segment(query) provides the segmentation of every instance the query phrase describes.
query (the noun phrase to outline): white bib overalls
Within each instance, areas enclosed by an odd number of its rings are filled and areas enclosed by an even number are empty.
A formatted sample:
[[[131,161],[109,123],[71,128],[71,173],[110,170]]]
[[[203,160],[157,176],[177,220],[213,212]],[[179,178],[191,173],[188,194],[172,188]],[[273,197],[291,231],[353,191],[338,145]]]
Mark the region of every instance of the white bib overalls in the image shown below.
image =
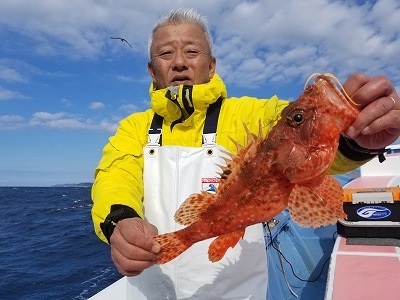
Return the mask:
[[[155,265],[145,270],[138,276],[128,278],[128,294],[132,295],[132,299],[199,299],[203,300],[222,299],[266,299],[266,295],[268,276],[266,251],[263,231],[261,223],[247,228],[244,238],[233,249],[229,248],[224,257],[219,262],[211,263],[208,258],[208,248],[213,238],[195,244],[175,259],[163,265]],[[215,143],[216,122],[213,133],[203,133],[203,146],[199,148],[172,146],[160,146],[159,141],[161,130],[154,134],[149,131],[149,143],[144,149],[144,202],[145,218],[157,227],[160,234],[175,231],[183,227],[174,221],[174,213],[189,195],[205,190],[213,192],[215,188],[217,173],[220,169],[215,165],[225,163],[221,157],[223,148]],[[217,114],[214,119],[219,119]]]

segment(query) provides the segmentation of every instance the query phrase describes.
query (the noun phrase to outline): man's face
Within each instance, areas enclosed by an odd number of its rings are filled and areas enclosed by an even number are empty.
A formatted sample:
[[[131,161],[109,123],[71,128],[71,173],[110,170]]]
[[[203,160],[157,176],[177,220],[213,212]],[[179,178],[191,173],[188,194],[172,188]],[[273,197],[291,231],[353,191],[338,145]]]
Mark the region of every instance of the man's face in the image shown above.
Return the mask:
[[[211,56],[210,50],[207,41],[203,32],[198,26],[188,23],[173,25],[168,25],[161,27],[155,32],[150,50],[151,60],[148,64],[148,69],[153,81],[158,89],[165,88],[171,86],[176,86],[181,84],[190,85],[207,83],[212,77],[215,71],[216,59]]]

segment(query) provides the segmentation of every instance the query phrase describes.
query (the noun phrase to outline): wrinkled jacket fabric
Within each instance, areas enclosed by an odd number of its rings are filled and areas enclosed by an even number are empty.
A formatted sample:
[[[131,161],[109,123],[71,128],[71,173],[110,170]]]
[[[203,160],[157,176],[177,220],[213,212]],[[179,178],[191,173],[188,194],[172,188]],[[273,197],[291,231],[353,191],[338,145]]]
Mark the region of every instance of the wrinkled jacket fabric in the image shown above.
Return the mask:
[[[183,86],[175,87],[172,93],[170,88],[156,90],[152,84],[150,88],[151,109],[144,112],[135,113],[121,121],[116,134],[109,139],[109,143],[103,148],[103,156],[95,172],[95,180],[92,190],[92,197],[93,201],[92,216],[96,233],[103,241],[108,242],[99,226],[110,212],[111,204],[121,204],[132,208],[143,218],[143,147],[148,143],[148,131],[155,112],[164,118],[162,130],[162,145],[176,145],[188,147],[200,147],[202,143],[202,131],[208,106],[222,97],[223,101],[218,122],[216,143],[236,154],[236,147],[229,137],[244,145],[247,141],[247,135],[243,125],[243,121],[254,135],[258,135],[260,119],[264,135],[270,125],[276,124],[282,109],[289,103],[274,96],[269,99],[260,99],[249,97],[227,98],[226,86],[216,73],[209,83],[195,85],[189,90]],[[338,152],[331,168],[331,173],[344,173],[359,167],[363,162],[353,161]]]

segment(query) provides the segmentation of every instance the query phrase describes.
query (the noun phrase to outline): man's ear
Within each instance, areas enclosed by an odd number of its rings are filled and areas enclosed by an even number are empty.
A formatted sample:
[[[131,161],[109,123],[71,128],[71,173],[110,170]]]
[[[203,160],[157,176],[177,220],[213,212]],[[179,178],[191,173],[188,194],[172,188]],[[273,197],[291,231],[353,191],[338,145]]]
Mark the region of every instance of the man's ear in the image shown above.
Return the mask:
[[[155,82],[155,73],[152,63],[152,61],[149,61],[147,67],[148,67],[148,71],[149,73],[152,78],[153,82]]]
[[[209,68],[209,79],[211,79],[215,73],[216,67],[216,59],[213,55],[210,59]]]

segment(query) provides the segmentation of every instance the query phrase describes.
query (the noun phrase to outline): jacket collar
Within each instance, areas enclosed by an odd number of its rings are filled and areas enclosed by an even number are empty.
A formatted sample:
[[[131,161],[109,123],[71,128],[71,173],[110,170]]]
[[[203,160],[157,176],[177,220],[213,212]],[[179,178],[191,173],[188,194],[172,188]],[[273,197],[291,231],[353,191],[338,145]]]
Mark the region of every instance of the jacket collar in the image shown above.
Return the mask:
[[[208,83],[195,85],[191,86],[187,85],[182,85],[156,90],[154,84],[151,84],[149,92],[153,111],[161,116],[168,122],[173,124],[180,123],[183,125],[190,126],[193,124],[196,113],[204,112],[208,106],[216,101],[219,97],[226,98],[227,96],[226,88],[221,78],[215,73],[214,75]]]

